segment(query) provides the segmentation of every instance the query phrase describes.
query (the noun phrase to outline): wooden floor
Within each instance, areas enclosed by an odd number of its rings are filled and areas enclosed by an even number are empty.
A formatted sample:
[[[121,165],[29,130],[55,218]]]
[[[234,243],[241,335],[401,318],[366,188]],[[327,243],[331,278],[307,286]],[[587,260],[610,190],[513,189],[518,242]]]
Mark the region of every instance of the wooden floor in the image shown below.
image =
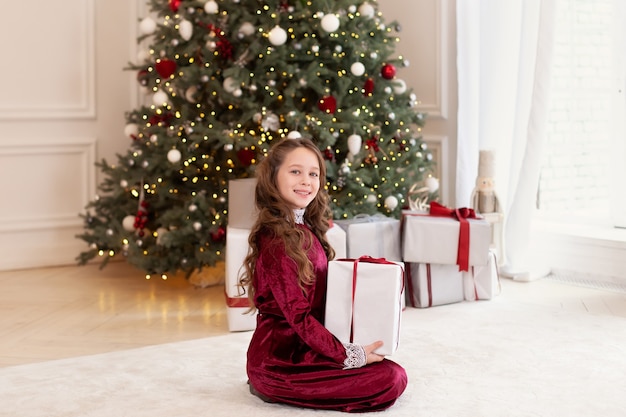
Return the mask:
[[[146,280],[141,272],[124,263],[112,263],[102,270],[93,265],[80,267],[74,266],[29,270],[0,272],[0,367],[10,366],[140,347],[150,345],[201,338],[228,333],[225,310],[223,285],[204,288],[195,287],[183,278]],[[498,297],[524,303],[529,308],[546,305],[585,313],[626,317],[626,292],[587,288],[546,279],[528,283],[522,283],[509,280],[502,280],[502,292]]]

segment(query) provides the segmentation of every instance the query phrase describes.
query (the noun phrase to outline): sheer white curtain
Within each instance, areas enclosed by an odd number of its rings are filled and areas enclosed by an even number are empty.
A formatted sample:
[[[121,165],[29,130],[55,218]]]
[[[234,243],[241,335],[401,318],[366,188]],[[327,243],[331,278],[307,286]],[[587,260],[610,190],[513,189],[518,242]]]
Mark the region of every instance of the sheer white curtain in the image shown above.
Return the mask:
[[[548,108],[551,54],[556,0],[457,0],[457,65],[459,90],[456,199],[456,206],[469,206],[471,193],[476,181],[479,150],[492,150],[495,154],[495,171],[496,191],[504,211],[504,241],[505,259],[502,274],[518,279],[530,279],[535,272],[529,254],[530,225],[537,189]]]

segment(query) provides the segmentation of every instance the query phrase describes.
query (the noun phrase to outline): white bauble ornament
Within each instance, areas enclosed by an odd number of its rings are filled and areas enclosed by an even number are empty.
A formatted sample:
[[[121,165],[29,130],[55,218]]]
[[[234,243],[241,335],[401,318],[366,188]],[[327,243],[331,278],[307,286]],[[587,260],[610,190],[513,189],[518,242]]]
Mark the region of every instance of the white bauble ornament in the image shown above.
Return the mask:
[[[377,202],[378,199],[377,199],[376,195],[372,194],[369,194],[366,199],[367,202],[372,204]]]
[[[232,95],[235,97],[241,97],[243,93],[243,92],[241,88],[238,88],[234,91],[233,91]]]
[[[334,14],[326,14],[321,20],[321,26],[326,32],[330,33],[334,32],[339,28],[340,24],[339,18]]]
[[[122,225],[124,229],[125,230],[130,232],[135,230],[134,226],[135,222],[135,216],[131,215],[129,215],[124,217],[122,221]]]
[[[234,146],[231,144],[225,144],[224,147],[223,147],[226,152],[229,152],[233,150]]]
[[[155,106],[163,106],[168,104],[169,102],[169,97],[164,91],[160,90],[153,94],[153,96],[152,101]]]
[[[196,231],[200,231],[202,228],[202,223],[198,222],[194,222],[193,225],[194,230]]]
[[[239,33],[245,36],[249,36],[255,33],[255,27],[252,23],[248,22],[244,22],[240,27],[239,29]]]
[[[365,72],[365,67],[363,63],[359,62],[356,62],[352,64],[350,69],[352,74],[356,76],[360,76],[364,74]]]
[[[150,142],[154,144],[156,144],[158,140],[158,136],[156,134],[152,134],[150,137]]]
[[[395,84],[393,87],[394,92],[397,94],[402,94],[407,91],[407,86],[404,80],[398,79],[396,81],[395,79]]]
[[[158,244],[162,244],[162,240],[164,236],[168,233],[168,229],[161,227],[156,230],[157,237],[156,238],[156,243]]]
[[[189,211],[191,212],[195,212],[198,208],[199,207],[195,204],[190,204],[188,208]]]
[[[349,136],[347,140],[349,152],[353,155],[355,155],[359,153],[361,149],[362,142],[362,138],[360,135],[354,134]]]
[[[231,93],[232,93],[239,88],[239,84],[235,78],[231,77],[226,77],[223,82],[223,87],[226,92]]]
[[[204,9],[207,14],[217,14],[219,10],[218,4],[213,0],[210,0],[205,3]]]
[[[176,149],[171,149],[173,150],[168,151],[167,156],[168,161],[172,163],[176,163],[180,161],[182,157],[182,155],[180,151]]]
[[[429,177],[425,179],[425,184],[428,189],[429,192],[432,193],[436,192],[439,188],[439,181],[437,178],[433,177]]]
[[[269,35],[269,40],[271,44],[277,46],[282,45],[286,42],[287,38],[287,33],[284,29],[279,26],[276,26],[270,30]]]
[[[139,28],[142,34],[146,35],[150,35],[154,33],[157,27],[157,25],[155,21],[150,17],[147,17],[140,21]]]
[[[126,180],[122,180],[120,181],[120,185],[123,189],[124,188],[128,187],[128,181]]]
[[[138,125],[133,123],[132,123],[125,125],[124,131],[125,135],[129,137],[130,138],[136,138],[139,132],[138,131]]]
[[[390,210],[394,210],[398,205],[398,199],[394,196],[387,196],[389,197],[385,198],[384,203],[385,207]]]
[[[361,15],[368,18],[372,18],[375,14],[375,10],[373,6],[368,3],[365,3],[360,6],[359,6],[358,10]]]
[[[293,130],[295,131],[290,131],[287,136],[287,138],[292,139],[297,139],[302,137],[301,133],[297,131]]]
[[[279,116],[273,113],[268,113],[264,119],[261,122],[262,127],[266,130],[273,131],[277,131],[280,127],[280,121]]]
[[[193,26],[191,22],[187,20],[182,20],[179,25],[179,35],[180,33],[182,39],[186,41],[190,40],[193,34]]]

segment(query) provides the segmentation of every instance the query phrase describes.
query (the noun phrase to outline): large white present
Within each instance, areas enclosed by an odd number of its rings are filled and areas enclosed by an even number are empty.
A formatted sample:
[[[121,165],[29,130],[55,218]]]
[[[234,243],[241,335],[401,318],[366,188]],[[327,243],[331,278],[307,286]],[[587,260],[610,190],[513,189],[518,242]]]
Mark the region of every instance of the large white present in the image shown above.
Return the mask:
[[[335,259],[343,258],[347,258],[347,239],[346,232],[339,226],[333,222],[331,227],[326,231],[326,237],[329,243],[335,252]]]
[[[252,314],[248,312],[250,306],[248,296],[239,284],[239,280],[242,270],[243,262],[249,248],[248,239],[250,233],[250,229],[241,229],[227,226],[226,244],[225,253],[225,291],[227,310],[227,319],[229,331],[239,331],[254,330],[256,327],[256,314]]]
[[[463,272],[465,299],[470,301],[479,300],[491,300],[495,295],[499,294],[500,286],[497,262],[494,250],[490,250],[489,259],[487,265],[471,265],[469,271]]]
[[[459,271],[457,265],[428,264],[418,263],[410,263],[407,267],[407,304],[413,307],[425,308],[435,306],[460,302],[464,300],[464,289],[463,272]]]
[[[489,249],[491,241],[491,226],[486,220],[480,219],[447,217],[436,215],[419,214],[409,211],[403,211],[402,245],[403,257],[404,262],[439,264],[457,264],[461,270],[468,270],[469,265],[487,265],[489,257]]]
[[[366,257],[355,260],[349,259],[330,261],[328,267],[328,276],[325,318],[325,327],[343,343],[351,342],[361,345],[368,345],[381,339],[385,344],[374,352],[383,355],[390,355],[396,351],[399,343],[404,282],[404,263]]]
[[[228,186],[228,225],[235,228],[248,229],[252,228],[257,216],[257,210],[255,204],[255,190],[257,181],[256,178],[245,178],[241,179],[230,180]]]
[[[359,215],[351,219],[333,221],[346,231],[347,239],[347,257],[355,259],[364,256],[369,256],[377,258],[383,258],[394,261],[402,261],[401,245],[400,222],[399,220],[381,215],[365,216]]]

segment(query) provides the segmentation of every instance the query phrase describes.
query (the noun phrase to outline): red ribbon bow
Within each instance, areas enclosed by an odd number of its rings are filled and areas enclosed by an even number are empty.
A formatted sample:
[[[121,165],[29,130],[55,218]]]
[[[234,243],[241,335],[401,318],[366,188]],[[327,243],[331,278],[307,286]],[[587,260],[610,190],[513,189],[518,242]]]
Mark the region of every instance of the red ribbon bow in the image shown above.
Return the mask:
[[[470,225],[467,219],[477,219],[477,217],[474,210],[470,208],[461,208],[451,209],[432,200],[430,203],[430,215],[444,217],[452,217],[456,219],[460,222],[459,242],[458,245],[457,262],[460,271],[469,271],[469,266],[470,233]]]

